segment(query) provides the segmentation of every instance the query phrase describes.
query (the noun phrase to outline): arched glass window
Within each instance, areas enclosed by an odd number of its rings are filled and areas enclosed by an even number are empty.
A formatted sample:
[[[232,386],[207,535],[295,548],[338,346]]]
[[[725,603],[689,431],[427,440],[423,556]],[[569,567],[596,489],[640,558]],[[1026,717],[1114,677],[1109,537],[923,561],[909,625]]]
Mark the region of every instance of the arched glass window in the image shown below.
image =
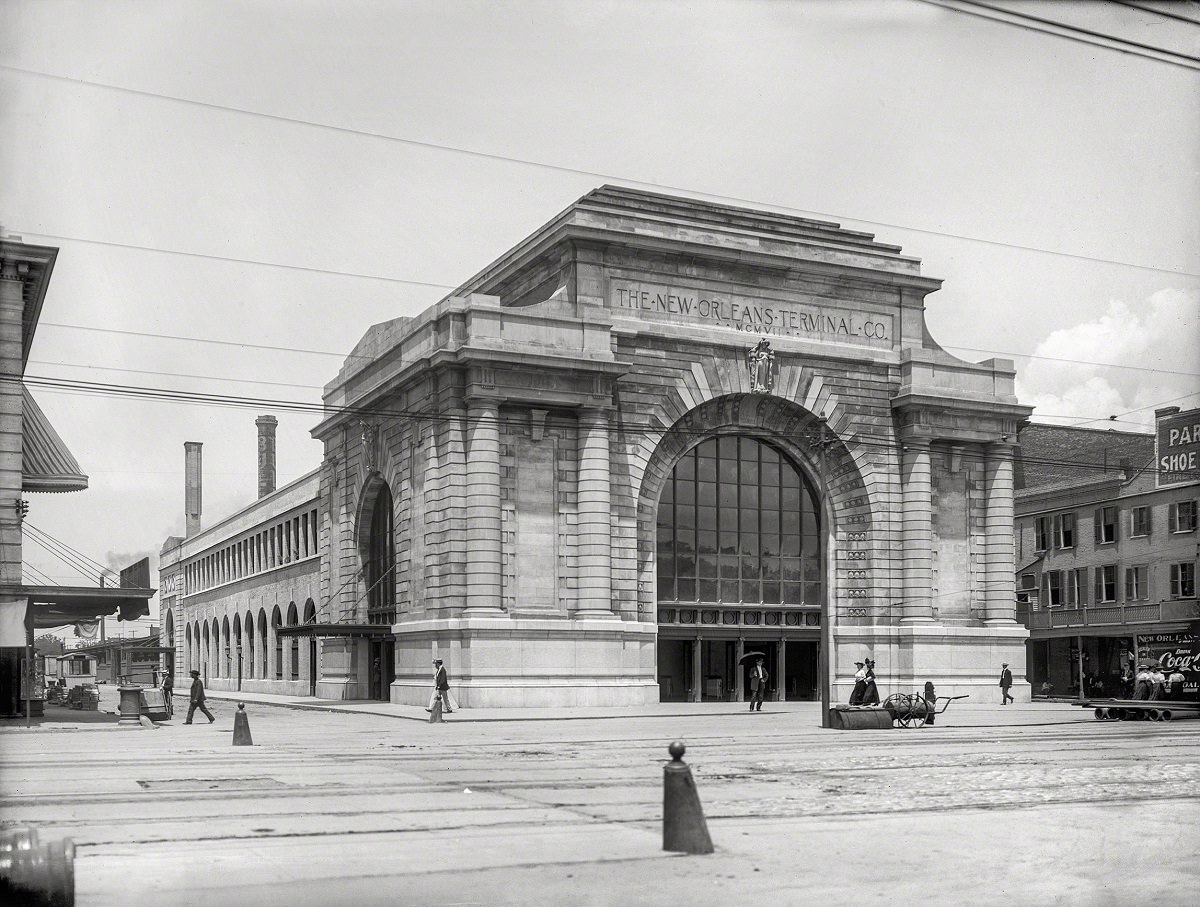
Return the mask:
[[[192,640],[192,628],[189,623],[185,628],[185,663],[189,671],[193,665]]]
[[[820,606],[822,583],[819,511],[811,485],[788,458],[770,444],[748,437],[726,436],[703,441],[680,459],[665,486],[658,508],[657,541],[658,599],[664,602],[730,603]]]
[[[389,489],[385,483],[380,488],[373,506],[368,543],[368,556],[365,568],[365,576],[368,587],[368,623],[392,625],[396,619],[395,588],[395,555],[393,525],[393,500]]]
[[[278,634],[278,630],[281,625],[281,614],[278,606],[276,605],[273,610],[271,619],[272,633],[274,637],[274,647],[275,657],[274,676],[276,680],[282,680],[284,675],[283,652],[283,639]]]
[[[299,667],[299,637],[294,635],[290,639],[290,680],[298,680],[300,676]],[[287,626],[295,626],[298,618],[296,604],[292,601],[289,605],[287,615]]]
[[[223,637],[225,644],[223,656],[224,668],[224,674],[227,678],[233,676],[232,669],[232,663],[233,653],[232,649],[234,642],[230,634],[230,625],[228,615],[222,620]]]
[[[259,639],[260,651],[260,675],[264,680],[269,676],[268,671],[268,644],[267,621],[265,610],[260,609],[258,620]]]
[[[244,677],[251,678],[255,677],[254,668],[254,664],[255,660],[254,655],[254,628],[253,615],[248,612],[245,617],[244,624],[245,641],[244,652]]]
[[[217,677],[221,676],[222,656],[220,626],[218,620],[214,617],[211,622],[212,644],[212,653],[211,660],[213,676]]]

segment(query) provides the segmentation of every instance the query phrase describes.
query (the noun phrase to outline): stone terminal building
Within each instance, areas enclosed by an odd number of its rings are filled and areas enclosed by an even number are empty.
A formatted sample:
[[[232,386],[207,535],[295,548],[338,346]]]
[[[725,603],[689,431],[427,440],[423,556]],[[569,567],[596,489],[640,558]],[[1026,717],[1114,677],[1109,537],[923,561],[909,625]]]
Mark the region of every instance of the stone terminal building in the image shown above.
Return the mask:
[[[371,326],[324,392],[325,416],[312,432],[325,445],[314,508],[319,530],[319,594],[313,619],[283,632],[319,639],[321,695],[363,699],[382,685],[391,701],[418,705],[429,698],[431,655],[446,659],[456,695],[465,706],[623,705],[669,700],[738,699],[746,689],[745,653],[762,652],[777,699],[817,698],[823,659],[832,658],[835,701],[848,698],[855,660],[871,656],[885,691],[915,691],[931,680],[940,694],[996,698],[1000,664],[1010,662],[1023,696],[1026,629],[1015,621],[1012,450],[1030,408],[1017,404],[1011,361],[965,362],[940,349],[925,326],[925,299],[941,286],[898,247],[828,222],[608,186],[590,192],[425,313]],[[821,652],[822,622],[828,621],[833,651]]]

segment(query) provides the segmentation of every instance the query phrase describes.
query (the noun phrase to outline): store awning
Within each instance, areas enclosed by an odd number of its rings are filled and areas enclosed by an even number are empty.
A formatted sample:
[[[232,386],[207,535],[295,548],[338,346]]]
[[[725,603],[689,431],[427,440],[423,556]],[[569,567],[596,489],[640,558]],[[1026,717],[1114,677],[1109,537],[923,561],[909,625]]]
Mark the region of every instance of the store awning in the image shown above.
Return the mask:
[[[378,639],[393,639],[391,626],[380,624],[324,623],[311,623],[277,628],[276,633],[278,637],[316,637],[320,638],[335,637],[352,637]]]
[[[15,594],[27,598],[30,603],[34,629],[45,629],[115,615],[121,620],[131,620],[149,616],[149,600],[158,590],[112,587],[21,586]]]
[[[80,466],[27,389],[23,387],[23,437],[22,490],[32,492],[65,492],[83,490],[88,487],[88,477],[82,473]]]

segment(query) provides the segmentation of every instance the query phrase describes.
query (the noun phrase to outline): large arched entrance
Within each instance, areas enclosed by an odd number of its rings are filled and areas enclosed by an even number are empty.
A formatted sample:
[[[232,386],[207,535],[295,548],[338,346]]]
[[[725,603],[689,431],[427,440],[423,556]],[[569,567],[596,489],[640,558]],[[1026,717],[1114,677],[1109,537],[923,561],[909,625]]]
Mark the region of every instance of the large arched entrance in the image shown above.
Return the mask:
[[[663,486],[657,512],[656,538],[658,607],[672,622],[659,624],[658,673],[661,699],[683,701],[742,699],[747,688],[748,653],[762,652],[774,699],[810,699],[818,697],[818,658],[825,575],[820,506],[817,493],[796,463],[780,448],[765,439],[744,434],[725,434],[705,439],[683,453]]]

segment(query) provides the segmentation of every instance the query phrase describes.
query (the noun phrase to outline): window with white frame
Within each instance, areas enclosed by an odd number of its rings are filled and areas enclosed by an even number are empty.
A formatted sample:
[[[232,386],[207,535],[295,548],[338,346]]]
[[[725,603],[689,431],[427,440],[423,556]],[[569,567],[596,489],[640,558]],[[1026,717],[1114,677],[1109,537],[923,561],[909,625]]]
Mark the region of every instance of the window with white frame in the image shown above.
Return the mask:
[[[1065,603],[1069,606],[1079,606],[1087,604],[1087,587],[1086,568],[1065,570],[1064,587],[1064,593]]]
[[[1056,570],[1052,570],[1043,572],[1043,582],[1042,601],[1044,607],[1057,607],[1062,605],[1062,571]]]
[[[1038,517],[1035,521],[1034,529],[1035,541],[1035,551],[1044,551],[1050,548],[1052,522],[1050,517]]]
[[[1194,499],[1190,501],[1171,502],[1169,513],[1169,523],[1170,531],[1174,533],[1193,532],[1197,527],[1197,503]]]
[[[1095,509],[1094,536],[1095,544],[1106,544],[1115,542],[1117,538],[1117,515],[1118,511],[1116,506],[1107,506]]]
[[[1097,604],[1115,602],[1117,598],[1117,565],[1104,565],[1095,567],[1095,600]]]
[[[1149,599],[1149,590],[1148,567],[1144,565],[1128,566],[1125,572],[1125,602],[1142,601]]]
[[[1183,562],[1170,565],[1170,571],[1171,599],[1192,598],[1196,596],[1195,577],[1195,564],[1190,562]]]
[[[1151,535],[1151,508],[1148,506],[1136,506],[1131,509],[1130,514],[1130,537],[1145,537]]]
[[[1055,547],[1059,549],[1071,549],[1075,547],[1076,515],[1072,512],[1054,515],[1053,522]]]

